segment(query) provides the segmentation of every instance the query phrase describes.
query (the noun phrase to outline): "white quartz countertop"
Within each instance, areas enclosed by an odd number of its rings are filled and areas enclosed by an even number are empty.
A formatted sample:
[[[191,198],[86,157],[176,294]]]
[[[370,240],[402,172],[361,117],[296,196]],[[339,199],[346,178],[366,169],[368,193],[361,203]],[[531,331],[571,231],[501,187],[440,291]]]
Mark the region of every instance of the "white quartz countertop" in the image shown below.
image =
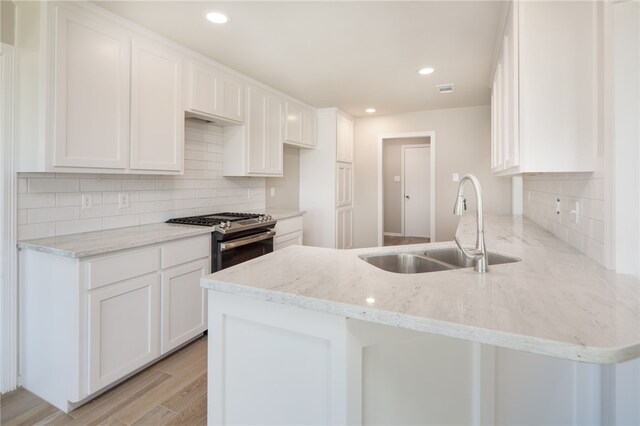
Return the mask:
[[[22,241],[17,244],[20,249],[29,249],[66,257],[79,258],[101,254],[158,243],[204,234],[211,234],[211,229],[207,227],[159,223],[153,224],[84,233]]]
[[[435,247],[454,246],[451,242],[342,251],[338,250],[301,246],[292,246],[202,278],[202,286],[211,289],[373,322],[567,359],[595,363],[616,363],[640,357],[640,280],[609,271],[525,218],[508,216],[487,216],[485,220],[487,250],[522,258],[521,262],[490,266],[488,274],[478,274],[470,268],[421,274],[397,274],[382,270],[363,261],[358,257],[366,254],[419,251]],[[475,217],[466,214],[460,223],[459,234],[464,242],[472,245],[475,241]]]

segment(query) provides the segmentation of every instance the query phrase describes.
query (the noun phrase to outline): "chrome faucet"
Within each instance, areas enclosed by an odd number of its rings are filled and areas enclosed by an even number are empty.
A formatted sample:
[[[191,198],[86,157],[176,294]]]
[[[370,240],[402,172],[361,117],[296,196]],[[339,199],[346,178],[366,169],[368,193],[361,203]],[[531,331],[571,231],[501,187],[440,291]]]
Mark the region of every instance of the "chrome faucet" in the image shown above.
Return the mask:
[[[468,173],[460,179],[456,202],[453,212],[458,216],[462,216],[466,207],[466,200],[463,194],[464,185],[467,180],[472,182],[476,194],[477,204],[477,232],[476,247],[472,250],[468,250],[464,248],[458,238],[457,233],[454,237],[455,242],[466,258],[474,260],[474,271],[484,273],[488,271],[487,254],[484,239],[483,204],[482,191],[480,183],[476,177]]]

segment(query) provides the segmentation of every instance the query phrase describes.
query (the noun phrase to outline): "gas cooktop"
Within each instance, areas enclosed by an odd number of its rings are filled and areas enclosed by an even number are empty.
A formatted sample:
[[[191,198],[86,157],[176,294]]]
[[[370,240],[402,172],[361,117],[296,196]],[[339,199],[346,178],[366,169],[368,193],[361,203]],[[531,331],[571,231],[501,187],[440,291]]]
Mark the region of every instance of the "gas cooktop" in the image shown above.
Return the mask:
[[[226,233],[237,232],[254,228],[272,228],[278,222],[269,215],[256,214],[252,213],[225,212],[195,216],[168,219],[165,223],[205,226],[212,227],[215,232]]]

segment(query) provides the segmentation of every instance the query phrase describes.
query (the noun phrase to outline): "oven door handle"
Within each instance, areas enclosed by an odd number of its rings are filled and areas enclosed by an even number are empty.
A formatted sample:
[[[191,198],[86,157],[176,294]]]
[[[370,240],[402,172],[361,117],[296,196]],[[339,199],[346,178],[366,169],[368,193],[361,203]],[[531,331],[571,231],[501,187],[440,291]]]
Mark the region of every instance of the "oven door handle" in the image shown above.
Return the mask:
[[[271,230],[260,234],[247,237],[227,242],[223,242],[219,243],[220,252],[235,248],[254,243],[260,241],[272,238],[276,235],[276,231]]]

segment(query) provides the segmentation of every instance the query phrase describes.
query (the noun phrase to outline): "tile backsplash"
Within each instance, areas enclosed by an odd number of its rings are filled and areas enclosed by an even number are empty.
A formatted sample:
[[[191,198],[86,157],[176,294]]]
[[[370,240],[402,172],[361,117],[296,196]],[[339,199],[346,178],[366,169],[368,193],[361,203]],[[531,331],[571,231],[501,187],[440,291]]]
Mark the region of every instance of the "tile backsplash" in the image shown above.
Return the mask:
[[[592,173],[545,173],[525,176],[523,181],[524,215],[561,239],[598,262],[603,264],[604,242],[604,179],[601,171]],[[578,219],[576,224],[576,205],[578,206],[577,215]]]
[[[261,178],[222,178],[222,127],[200,121],[187,120],[185,124],[185,174],[178,176],[94,174],[18,173],[18,239],[21,240],[162,222],[169,218],[229,210],[234,211],[265,208],[265,180]],[[129,197],[129,207],[119,208],[119,193],[126,193]],[[92,206],[84,209],[80,207],[82,194],[90,194]]]

